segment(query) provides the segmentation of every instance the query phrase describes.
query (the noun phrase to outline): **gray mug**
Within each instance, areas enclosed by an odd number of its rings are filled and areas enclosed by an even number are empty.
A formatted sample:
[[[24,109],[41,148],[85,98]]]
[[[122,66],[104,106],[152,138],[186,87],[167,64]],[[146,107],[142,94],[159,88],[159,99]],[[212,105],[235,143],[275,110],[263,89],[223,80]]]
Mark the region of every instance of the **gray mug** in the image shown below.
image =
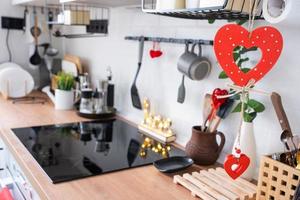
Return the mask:
[[[187,43],[186,42],[185,51],[180,57],[177,64],[177,69],[186,76],[190,78],[190,73],[189,75],[190,67],[194,61],[197,57],[197,55],[193,52],[195,47],[195,45],[194,44],[191,51],[189,51],[189,44]]]
[[[202,48],[201,44],[198,44],[199,50],[198,56],[197,57],[194,61],[190,67],[189,72],[189,77],[193,80],[201,80],[203,79],[210,73],[211,69],[211,63],[207,58],[202,56]],[[193,52],[194,54],[194,51]]]
[[[197,44],[193,44],[191,51],[189,51],[189,46],[190,45],[186,44],[186,48],[184,53],[179,58],[177,66],[178,70],[186,76],[193,80],[201,80],[206,77],[208,73],[209,73],[211,68],[211,64],[207,58],[203,57],[202,56],[202,51],[201,44],[198,44],[199,50],[198,56],[195,52],[195,48]]]

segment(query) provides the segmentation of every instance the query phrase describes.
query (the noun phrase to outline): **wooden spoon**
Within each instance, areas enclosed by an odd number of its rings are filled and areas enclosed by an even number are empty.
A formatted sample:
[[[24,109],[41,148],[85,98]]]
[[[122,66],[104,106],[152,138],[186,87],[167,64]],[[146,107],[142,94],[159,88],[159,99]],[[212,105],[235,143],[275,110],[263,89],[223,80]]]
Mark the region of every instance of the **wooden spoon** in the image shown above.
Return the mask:
[[[203,132],[205,132],[207,128],[206,125],[208,121],[208,119],[211,113],[212,107],[211,103],[212,99],[211,101],[211,96],[210,94],[206,94],[204,98],[203,111],[203,122],[201,127]]]
[[[289,122],[282,104],[281,96],[278,93],[274,92],[271,95],[271,100],[276,113],[278,119],[282,129],[282,131],[288,131],[291,137],[293,136],[291,128]]]

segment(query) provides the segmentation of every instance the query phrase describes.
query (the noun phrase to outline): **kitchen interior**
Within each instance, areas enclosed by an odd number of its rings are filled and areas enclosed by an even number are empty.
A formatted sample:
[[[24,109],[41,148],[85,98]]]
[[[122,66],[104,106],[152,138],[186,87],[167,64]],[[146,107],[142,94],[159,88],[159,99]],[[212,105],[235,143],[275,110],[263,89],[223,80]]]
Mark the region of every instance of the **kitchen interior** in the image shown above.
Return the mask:
[[[1,26],[0,36],[0,200],[132,199],[220,199],[295,200],[300,199],[300,130],[296,96],[298,89],[298,63],[300,20],[300,2],[293,0],[1,0],[0,5]]]

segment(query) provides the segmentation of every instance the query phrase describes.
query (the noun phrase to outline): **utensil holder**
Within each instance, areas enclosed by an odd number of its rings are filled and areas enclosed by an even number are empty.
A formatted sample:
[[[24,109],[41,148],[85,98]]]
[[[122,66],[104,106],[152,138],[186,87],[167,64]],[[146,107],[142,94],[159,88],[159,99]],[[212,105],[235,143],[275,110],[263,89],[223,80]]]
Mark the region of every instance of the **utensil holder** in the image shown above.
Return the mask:
[[[206,132],[201,131],[201,126],[194,126],[192,129],[192,136],[188,143],[187,144],[185,149],[187,156],[191,157],[197,165],[213,165],[217,160],[224,146],[225,142],[225,137],[223,133],[221,132],[216,131],[212,133]],[[221,141],[219,145],[217,142],[217,137],[218,135],[221,139]]]
[[[290,166],[280,162],[273,159],[269,156],[262,156],[260,166],[258,185],[257,200],[266,199],[275,199],[273,200],[282,199],[293,199],[296,188],[299,183],[300,179],[300,171]]]

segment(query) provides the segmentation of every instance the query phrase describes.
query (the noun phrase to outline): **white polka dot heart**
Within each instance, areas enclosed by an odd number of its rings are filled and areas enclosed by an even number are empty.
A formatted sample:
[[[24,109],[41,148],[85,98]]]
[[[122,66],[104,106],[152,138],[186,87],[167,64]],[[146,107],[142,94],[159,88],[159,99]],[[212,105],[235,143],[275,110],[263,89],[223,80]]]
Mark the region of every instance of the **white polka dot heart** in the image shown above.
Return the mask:
[[[215,37],[214,44],[214,48],[215,54],[219,63],[227,75],[236,85],[241,86],[245,86],[252,78],[256,82],[263,78],[272,68],[276,63],[282,51],[283,45],[283,39],[281,34],[276,28],[268,26],[261,27],[254,29],[249,38],[249,33],[246,29],[239,25],[232,24],[228,24],[219,29]],[[242,72],[240,68],[236,64],[234,60],[233,53],[234,49],[239,46],[242,46],[246,48],[257,47],[261,50],[262,54],[260,61],[250,71],[246,73]]]

